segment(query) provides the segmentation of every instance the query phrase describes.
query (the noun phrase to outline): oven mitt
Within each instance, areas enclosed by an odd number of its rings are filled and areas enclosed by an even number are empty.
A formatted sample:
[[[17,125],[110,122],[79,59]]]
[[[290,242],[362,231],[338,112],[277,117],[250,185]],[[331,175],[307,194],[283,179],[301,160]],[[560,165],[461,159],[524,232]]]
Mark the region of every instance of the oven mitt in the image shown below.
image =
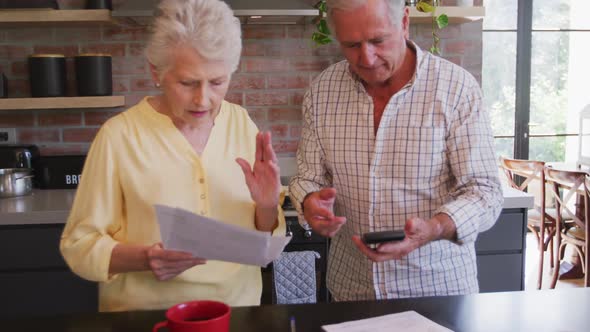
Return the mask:
[[[273,263],[273,277],[277,304],[289,304],[312,303],[316,303],[316,281],[315,260],[321,257],[318,252],[312,251],[298,251],[296,252],[283,252]]]

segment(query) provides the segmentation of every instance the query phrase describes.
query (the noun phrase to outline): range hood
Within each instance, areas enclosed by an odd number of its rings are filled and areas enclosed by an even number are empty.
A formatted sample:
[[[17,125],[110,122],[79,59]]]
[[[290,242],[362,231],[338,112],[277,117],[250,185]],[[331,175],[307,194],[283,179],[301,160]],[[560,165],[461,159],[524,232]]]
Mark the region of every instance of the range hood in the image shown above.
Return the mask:
[[[233,9],[235,16],[239,17],[243,24],[298,24],[305,23],[306,19],[318,16],[318,10],[312,6],[319,0],[223,0]],[[116,18],[128,18],[144,20],[153,17],[159,0],[125,0],[114,6],[112,16]]]

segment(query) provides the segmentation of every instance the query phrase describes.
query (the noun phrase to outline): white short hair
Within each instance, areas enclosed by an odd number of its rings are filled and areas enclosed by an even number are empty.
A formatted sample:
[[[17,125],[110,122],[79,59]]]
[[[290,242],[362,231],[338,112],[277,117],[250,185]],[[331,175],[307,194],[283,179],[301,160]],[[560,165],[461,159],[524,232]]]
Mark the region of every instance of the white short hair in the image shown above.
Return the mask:
[[[203,57],[208,60],[221,60],[227,62],[232,72],[238,68],[242,46],[240,21],[233,14],[232,10],[225,2],[218,0],[162,0],[158,8],[158,12],[155,19],[145,53],[150,63],[155,66],[157,72],[161,76],[172,65],[170,60],[175,48],[182,44],[192,47]]]
[[[335,32],[333,22],[331,19],[333,9],[346,10],[351,10],[359,7],[366,4],[368,0],[326,0],[326,4],[328,12],[328,17],[327,17],[329,26],[332,32]],[[389,16],[392,24],[397,25],[401,24],[404,12],[405,0],[382,0],[387,4]]]

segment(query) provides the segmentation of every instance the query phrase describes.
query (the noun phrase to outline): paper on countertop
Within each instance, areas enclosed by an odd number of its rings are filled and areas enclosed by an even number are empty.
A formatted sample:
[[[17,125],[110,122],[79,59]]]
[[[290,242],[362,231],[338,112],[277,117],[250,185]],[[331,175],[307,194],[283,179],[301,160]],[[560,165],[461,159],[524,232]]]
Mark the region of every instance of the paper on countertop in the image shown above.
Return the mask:
[[[399,313],[358,320],[341,323],[322,326],[323,330],[327,332],[382,332],[395,330],[400,331],[440,332],[445,332],[452,331],[430,320],[414,311],[408,311]]]
[[[189,252],[198,257],[208,259],[254,265],[263,267],[278,258],[291,238],[284,236],[271,236],[271,232],[264,232],[246,229],[238,226],[224,223],[211,218],[198,215],[182,209],[161,205],[155,205],[157,216],[164,248]]]

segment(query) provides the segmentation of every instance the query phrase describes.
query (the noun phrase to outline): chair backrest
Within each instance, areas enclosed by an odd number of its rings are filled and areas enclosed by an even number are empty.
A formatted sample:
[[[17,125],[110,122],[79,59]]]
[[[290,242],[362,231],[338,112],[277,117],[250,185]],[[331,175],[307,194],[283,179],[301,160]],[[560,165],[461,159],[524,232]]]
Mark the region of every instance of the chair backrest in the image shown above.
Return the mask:
[[[523,192],[527,191],[535,197],[535,209],[541,213],[547,207],[545,182],[543,170],[545,166],[545,162],[532,160],[511,159],[503,157],[500,157],[500,166],[507,178],[508,184],[511,187]],[[517,176],[521,177],[520,183]]]
[[[529,160],[509,159],[504,157],[500,157],[500,165],[507,177],[510,186],[521,191],[525,191],[531,182],[536,180],[543,184],[544,182],[544,174],[543,170],[545,166],[545,162],[539,161]],[[522,177],[523,181],[519,184],[515,175]],[[540,187],[544,193],[544,187],[542,184]]]
[[[569,171],[550,168],[545,168],[545,178],[548,184],[551,186],[550,195],[556,202],[557,221],[559,225],[565,219],[571,219],[575,224],[585,230],[589,215],[590,208],[589,204],[590,190],[590,182],[588,178],[588,173],[580,171]]]

